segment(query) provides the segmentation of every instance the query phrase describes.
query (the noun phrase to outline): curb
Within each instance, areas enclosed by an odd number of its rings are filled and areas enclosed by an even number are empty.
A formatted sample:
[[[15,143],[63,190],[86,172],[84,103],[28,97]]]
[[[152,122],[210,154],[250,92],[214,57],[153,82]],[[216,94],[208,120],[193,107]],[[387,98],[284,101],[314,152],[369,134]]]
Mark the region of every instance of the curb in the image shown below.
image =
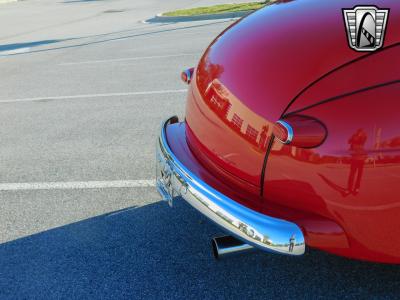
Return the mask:
[[[6,4],[9,3],[16,2],[19,0],[0,0],[0,4]]]
[[[219,19],[240,18],[246,16],[249,14],[253,12],[253,10],[249,10],[251,11],[245,11],[231,12],[216,14],[208,14],[189,16],[164,16],[161,14],[157,14],[156,16],[145,21],[147,23],[155,23],[182,22],[188,22],[193,21],[210,20]]]

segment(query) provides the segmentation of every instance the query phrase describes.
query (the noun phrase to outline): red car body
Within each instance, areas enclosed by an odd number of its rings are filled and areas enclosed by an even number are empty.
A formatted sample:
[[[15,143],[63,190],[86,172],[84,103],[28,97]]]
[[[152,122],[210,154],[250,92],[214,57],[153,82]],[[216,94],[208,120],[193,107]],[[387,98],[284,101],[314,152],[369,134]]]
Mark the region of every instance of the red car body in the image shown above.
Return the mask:
[[[299,0],[278,2],[255,12],[234,24],[217,37],[205,52],[193,74],[188,93],[185,122],[167,126],[168,144],[186,167],[215,189],[254,211],[297,224],[303,233],[306,245],[345,257],[388,263],[400,263],[400,128],[399,124],[400,98],[400,2],[379,0],[371,1],[332,1]],[[383,47],[375,52],[357,52],[349,47],[342,9],[354,7],[361,4],[390,9]],[[294,125],[295,130],[293,143],[285,144],[275,137],[279,130],[276,123],[280,119]]]

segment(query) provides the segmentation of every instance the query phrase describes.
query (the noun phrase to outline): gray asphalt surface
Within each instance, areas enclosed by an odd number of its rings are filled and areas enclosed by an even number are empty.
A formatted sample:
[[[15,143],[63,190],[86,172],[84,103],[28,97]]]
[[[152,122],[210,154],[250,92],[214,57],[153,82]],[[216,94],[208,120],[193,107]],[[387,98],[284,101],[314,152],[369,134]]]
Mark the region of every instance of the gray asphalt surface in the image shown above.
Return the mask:
[[[167,24],[144,24],[139,21],[152,17],[156,13],[177,8],[206,5],[214,1],[161,0],[29,1],[0,5],[0,183],[65,182],[73,181],[154,180],[155,141],[160,122],[174,113],[183,116],[185,103],[185,87],[178,78],[181,70],[195,65],[204,49],[232,21],[221,20]],[[353,261],[312,250],[299,259],[260,253],[235,257],[217,262],[213,260],[209,240],[222,232],[183,202],[176,202],[173,210],[163,203],[153,187],[95,189],[0,191],[0,299],[111,298],[120,299],[187,299],[352,298],[399,298],[399,267]]]

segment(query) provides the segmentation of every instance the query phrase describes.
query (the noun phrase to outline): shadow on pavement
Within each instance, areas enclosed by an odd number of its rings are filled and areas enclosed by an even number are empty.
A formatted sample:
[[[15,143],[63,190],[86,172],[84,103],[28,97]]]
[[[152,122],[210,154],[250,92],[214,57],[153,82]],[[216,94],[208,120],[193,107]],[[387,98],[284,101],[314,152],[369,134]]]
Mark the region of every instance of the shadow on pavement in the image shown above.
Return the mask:
[[[51,44],[56,43],[62,41],[60,40],[41,40],[43,41],[39,41],[22,43],[8,44],[0,45],[0,52],[3,51],[10,51],[19,49],[24,48],[29,48],[34,47]]]
[[[112,35],[121,33],[134,31],[136,29],[119,31],[95,35],[90,35],[81,37],[62,39],[64,40],[45,41],[41,41],[25,43],[6,45],[0,45],[0,56],[2,51],[6,51],[15,50],[21,48],[25,48],[60,42],[76,41],[84,39],[95,38],[103,36],[105,37],[104,39],[85,42],[78,43],[70,45],[61,46],[57,46],[52,48],[40,49],[35,49],[25,53],[14,53],[8,55],[26,55],[34,53],[45,52],[57,50],[75,48],[104,43],[114,41],[130,39],[137,38],[135,37],[150,36],[170,32],[174,32],[184,30],[209,26],[221,23],[226,23],[231,22],[228,20],[224,20],[215,22],[203,24],[199,24],[173,28],[156,30],[141,33],[131,34],[126,34],[122,36],[114,37],[109,37]],[[165,26],[169,24],[157,24],[158,27]]]
[[[172,211],[165,203],[160,202],[137,208],[132,208],[92,218],[6,243],[0,245],[0,298],[80,298],[167,298],[194,299],[223,298],[227,299],[278,298],[331,297],[336,298],[347,297],[396,297],[400,291],[399,281],[400,275],[398,266],[374,264],[348,260],[316,251],[312,251],[300,258],[258,253],[233,257],[218,262],[213,260],[210,248],[210,238],[221,232],[186,204],[179,200]]]

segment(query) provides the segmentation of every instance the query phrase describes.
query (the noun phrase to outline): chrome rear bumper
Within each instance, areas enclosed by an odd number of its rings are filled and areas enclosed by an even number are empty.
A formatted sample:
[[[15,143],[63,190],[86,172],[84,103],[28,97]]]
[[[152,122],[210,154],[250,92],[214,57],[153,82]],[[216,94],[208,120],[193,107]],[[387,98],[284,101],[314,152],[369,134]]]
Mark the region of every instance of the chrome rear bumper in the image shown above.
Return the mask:
[[[166,135],[166,127],[170,124],[178,121],[177,117],[172,117],[162,124],[161,132],[157,144],[157,188],[164,200],[168,201],[171,206],[174,198],[181,197],[204,215],[219,225],[230,234],[259,249],[266,251],[290,255],[302,255],[305,251],[305,242],[303,234],[301,230],[296,224],[264,215],[243,206],[214,189],[199,178],[184,166],[173,153],[169,147]]]

